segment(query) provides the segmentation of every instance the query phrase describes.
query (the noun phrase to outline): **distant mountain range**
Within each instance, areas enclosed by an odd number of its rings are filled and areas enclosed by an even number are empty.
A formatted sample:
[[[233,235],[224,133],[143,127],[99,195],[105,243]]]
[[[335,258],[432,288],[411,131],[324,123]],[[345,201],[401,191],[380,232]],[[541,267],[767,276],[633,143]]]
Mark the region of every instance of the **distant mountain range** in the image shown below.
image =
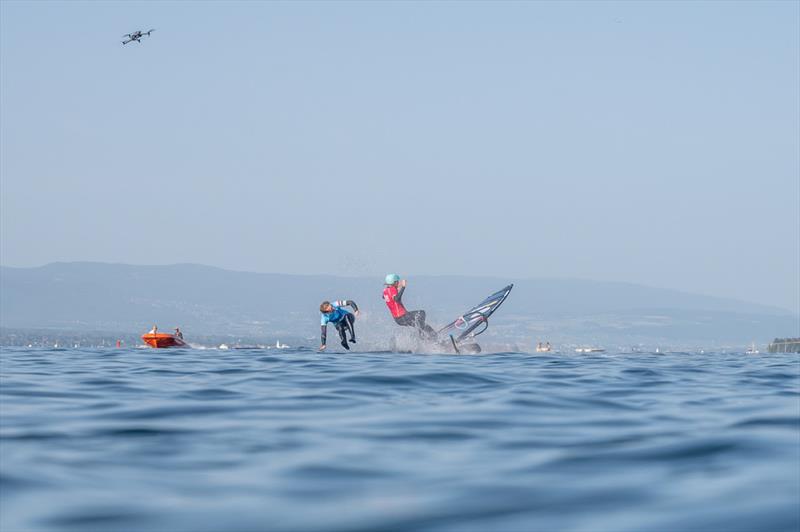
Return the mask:
[[[198,265],[143,266],[95,263],[55,263],[35,268],[0,267],[0,324],[3,328],[141,332],[156,324],[164,330],[179,325],[189,335],[223,335],[270,339],[292,337],[307,338],[310,345],[318,333],[319,303],[324,299],[354,298],[364,312],[359,325],[362,337],[377,339],[392,335],[396,330],[381,299],[382,279],[238,272]],[[494,318],[486,337],[530,344],[538,338],[570,343],[614,343],[621,345],[666,342],[701,345],[764,342],[776,336],[800,336],[800,318],[782,309],[739,301],[623,283],[554,279],[504,279],[484,277],[411,276],[404,301],[409,308],[424,308],[434,326],[446,323],[490,293],[513,281],[515,287],[510,297]]]

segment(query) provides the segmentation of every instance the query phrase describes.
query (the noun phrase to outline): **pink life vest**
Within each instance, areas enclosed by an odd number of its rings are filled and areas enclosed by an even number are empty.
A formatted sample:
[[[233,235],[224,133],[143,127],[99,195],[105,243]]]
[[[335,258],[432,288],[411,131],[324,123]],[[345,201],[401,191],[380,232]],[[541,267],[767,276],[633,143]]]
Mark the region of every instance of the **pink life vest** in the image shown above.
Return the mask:
[[[398,318],[406,314],[407,311],[401,302],[394,300],[398,293],[397,287],[390,285],[385,288],[383,292],[383,297],[393,317]]]

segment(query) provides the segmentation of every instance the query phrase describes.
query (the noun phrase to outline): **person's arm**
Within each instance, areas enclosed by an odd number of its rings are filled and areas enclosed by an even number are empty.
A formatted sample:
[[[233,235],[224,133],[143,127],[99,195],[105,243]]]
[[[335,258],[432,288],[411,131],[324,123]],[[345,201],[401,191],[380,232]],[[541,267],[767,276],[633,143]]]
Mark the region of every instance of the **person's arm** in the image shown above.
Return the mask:
[[[397,291],[397,293],[394,297],[394,301],[401,303],[401,299],[403,295],[405,288],[406,288],[405,283],[402,283],[400,287]]]
[[[358,313],[360,311],[359,310],[356,304],[353,300],[348,300],[344,299],[346,300],[339,300],[335,302],[337,306],[343,307],[344,306],[349,306],[353,308],[354,312]]]
[[[320,350],[324,350],[326,347],[327,325],[328,324],[322,324],[321,327],[321,343],[319,351]]]

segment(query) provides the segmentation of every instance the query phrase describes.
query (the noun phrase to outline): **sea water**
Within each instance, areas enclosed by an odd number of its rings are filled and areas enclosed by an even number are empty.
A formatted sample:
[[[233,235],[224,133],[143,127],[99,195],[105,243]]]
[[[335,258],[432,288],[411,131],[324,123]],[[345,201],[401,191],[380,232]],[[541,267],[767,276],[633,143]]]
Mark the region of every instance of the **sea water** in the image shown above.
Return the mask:
[[[319,354],[309,350],[199,350],[89,349],[47,350],[2,348],[0,358],[0,531],[34,530],[79,531],[415,530],[450,531],[799,530],[800,518],[800,356],[788,354],[700,353],[575,355],[504,353],[475,356],[374,353]]]

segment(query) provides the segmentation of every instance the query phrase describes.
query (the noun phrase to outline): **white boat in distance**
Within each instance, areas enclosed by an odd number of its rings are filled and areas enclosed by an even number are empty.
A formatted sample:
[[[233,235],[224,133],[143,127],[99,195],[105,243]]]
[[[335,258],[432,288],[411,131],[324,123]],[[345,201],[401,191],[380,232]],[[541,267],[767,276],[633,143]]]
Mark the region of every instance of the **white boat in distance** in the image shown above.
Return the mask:
[[[591,347],[579,347],[575,349],[576,354],[577,353],[601,353],[605,352],[605,348]]]

